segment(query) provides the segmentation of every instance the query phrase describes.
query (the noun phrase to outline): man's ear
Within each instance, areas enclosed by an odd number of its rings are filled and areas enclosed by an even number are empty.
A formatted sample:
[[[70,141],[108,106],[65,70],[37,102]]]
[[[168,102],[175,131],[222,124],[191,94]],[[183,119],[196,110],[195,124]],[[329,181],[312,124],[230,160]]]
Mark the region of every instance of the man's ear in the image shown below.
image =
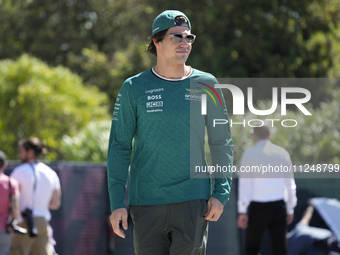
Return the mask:
[[[155,46],[158,47],[159,47],[159,46],[161,42],[162,41],[157,42],[155,38],[152,39]]]

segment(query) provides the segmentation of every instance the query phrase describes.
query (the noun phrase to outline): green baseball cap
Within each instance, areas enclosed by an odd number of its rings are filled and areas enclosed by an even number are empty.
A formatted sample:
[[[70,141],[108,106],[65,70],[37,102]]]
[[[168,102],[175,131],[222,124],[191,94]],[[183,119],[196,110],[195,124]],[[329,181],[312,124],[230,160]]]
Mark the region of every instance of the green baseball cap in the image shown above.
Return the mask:
[[[152,27],[152,35],[154,35],[157,33],[175,26],[185,26],[189,28],[191,31],[191,25],[189,20],[185,14],[179,11],[175,10],[166,10],[157,16],[153,22]],[[175,18],[179,16],[182,16],[186,18],[188,22],[175,22]]]

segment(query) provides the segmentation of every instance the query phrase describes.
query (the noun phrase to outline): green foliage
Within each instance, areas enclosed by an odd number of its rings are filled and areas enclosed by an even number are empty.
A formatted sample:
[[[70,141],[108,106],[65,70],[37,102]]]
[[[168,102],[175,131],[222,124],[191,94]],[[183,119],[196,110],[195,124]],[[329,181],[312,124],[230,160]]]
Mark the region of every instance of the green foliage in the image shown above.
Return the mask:
[[[137,4],[136,0],[122,1],[92,0],[85,1],[83,0],[78,1],[74,0],[36,0],[32,1],[22,0],[17,0],[13,5],[8,1],[0,2],[0,20],[1,27],[0,32],[0,36],[2,44],[0,50],[0,58],[8,57],[13,58],[21,55],[22,51],[27,52],[44,60],[53,65],[65,64],[68,52],[72,52],[77,55],[80,54],[83,48],[89,48],[93,45],[97,45],[100,51],[113,53],[115,49],[123,47],[131,38],[131,28],[127,32],[127,27],[137,25],[139,21],[132,19],[136,16],[143,17],[145,4]],[[9,44],[13,47],[4,47]]]
[[[21,0],[15,1],[1,0],[0,5],[0,59],[9,58],[13,59],[25,52],[35,56],[53,66],[63,64],[79,74],[86,84],[96,85],[110,96],[110,108],[112,109],[117,92],[125,79],[150,67],[156,60],[147,54],[144,47],[148,42],[147,38],[151,33],[151,25],[154,17],[166,9],[179,9],[188,15],[192,24],[192,32],[197,35],[188,63],[194,67],[212,73],[217,77],[339,77],[340,71],[340,13],[340,0],[295,0],[291,1],[273,0],[260,1],[192,0],[183,1],[169,0],[159,2],[149,1],[125,0],[116,1],[108,0],[38,0],[31,1]],[[311,100],[312,106],[317,106],[319,101],[329,97],[329,90],[322,93],[311,91],[320,96]]]
[[[103,105],[106,101],[105,97],[92,87],[94,85],[109,96],[109,111],[111,112],[119,89],[125,79],[151,67],[157,61],[145,51],[153,19],[165,9],[178,9],[187,14],[192,24],[192,32],[197,35],[188,63],[195,68],[212,73],[217,77],[286,77],[340,77],[340,0],[294,0],[290,1],[276,0],[255,1],[217,0],[188,0],[184,3],[178,0],[153,1],[123,0],[118,1],[110,0],[0,0],[0,60],[0,90],[0,114],[7,117],[0,120],[0,146],[8,151],[10,158],[15,158],[17,140],[25,136],[38,135],[47,141],[53,152],[48,155],[50,159],[66,157],[73,154],[75,158],[89,157],[90,152],[61,153],[61,149],[67,151],[65,146],[72,143],[77,149],[77,143],[72,139],[77,139],[94,127],[87,126],[89,122],[107,118]],[[339,133],[335,127],[339,126],[336,102],[340,100],[334,90],[339,87],[338,83],[321,86],[312,86],[310,91],[313,96],[310,102],[314,108],[313,117],[307,118],[299,112],[289,111],[289,116],[298,120],[300,126],[294,129],[279,129],[273,139],[292,153],[295,161],[340,161],[335,151],[339,151],[338,137]],[[245,148],[252,145],[250,137],[245,129],[231,128],[235,138],[235,156],[237,160]],[[270,97],[268,90],[258,86],[262,93],[254,93],[254,102]],[[16,59],[25,52],[57,68],[50,68],[35,58],[24,55],[16,62],[3,59]],[[64,65],[80,76],[75,75],[58,65]],[[104,152],[90,160],[102,160]],[[247,115],[243,118],[254,118]],[[242,87],[244,95],[246,87]],[[98,143],[99,138],[93,137]]]
[[[13,2],[3,0],[0,4],[0,59],[9,58],[14,59],[20,56],[22,52],[26,52],[54,66],[62,64],[77,72],[83,79],[85,84],[95,85],[110,96],[110,111],[112,111],[115,99],[119,89],[125,79],[150,67],[151,58],[144,49],[148,41],[147,37],[151,34],[151,24],[155,14],[151,3],[145,3],[135,0],[112,1],[102,0],[36,0],[32,1],[20,0]],[[122,71],[122,59],[125,63]]]
[[[130,42],[124,51],[116,51],[111,59],[103,52],[98,51],[97,46],[92,46],[92,48],[83,48],[81,57],[70,53],[68,56],[68,61],[67,65],[81,74],[84,80],[85,84],[96,84],[101,90],[106,92],[110,99],[110,112],[112,112],[116,96],[121,86],[126,79],[126,78],[141,72],[151,67],[152,65],[152,60],[146,51],[146,44],[133,42]]]
[[[298,1],[228,1],[220,0],[218,1],[205,1],[195,11],[190,4],[185,11],[191,18],[193,24],[193,32],[197,34],[197,43],[195,42],[193,54],[194,58],[193,63],[204,66],[219,77],[326,77],[328,68],[333,65],[331,52],[339,43],[328,39],[334,32],[339,30],[339,1],[310,1],[306,0]],[[177,1],[171,3],[176,5]]]
[[[75,134],[88,123],[94,120],[99,120],[107,118],[107,96],[99,92],[96,87],[84,87],[81,78],[62,66],[51,68],[44,63],[37,59],[25,54],[16,61],[8,60],[0,60],[0,116],[3,116],[0,122],[0,139],[1,147],[8,155],[9,159],[16,159],[17,143],[19,139],[35,135],[46,141],[51,151],[47,158],[51,160],[56,159],[60,153],[59,147],[62,136],[66,134],[71,135]]]
[[[290,153],[293,163],[340,163],[340,158],[339,154],[340,148],[340,135],[339,131],[340,121],[340,116],[338,113],[340,105],[340,90],[333,91],[334,99],[321,103],[320,109],[310,110],[310,106],[308,108],[313,116],[305,116],[302,112],[287,111],[287,116],[281,116],[280,111],[276,112],[269,116],[256,116],[249,112],[242,116],[230,116],[233,122],[241,123],[246,120],[245,128],[239,124],[233,125],[231,128],[232,135],[235,146],[234,150],[235,156],[235,164],[239,162],[241,156],[243,151],[253,146],[252,138],[250,134],[251,127],[247,124],[249,120],[256,120],[276,119],[281,121],[274,121],[272,132],[272,142],[283,147]],[[298,123],[296,127],[282,127],[281,122],[286,119],[294,119]],[[270,109],[271,102],[258,101],[258,109]],[[295,123],[287,121],[284,125],[289,126]],[[272,121],[264,122],[272,127]],[[249,125],[254,125],[256,121],[251,121]]]
[[[99,122],[98,121],[94,121],[90,123],[79,131],[75,136],[71,137],[67,135],[63,135],[61,146],[61,150],[64,154],[64,159],[74,161],[90,161],[101,162],[106,161],[107,155],[108,145],[110,132],[111,120],[104,120]]]

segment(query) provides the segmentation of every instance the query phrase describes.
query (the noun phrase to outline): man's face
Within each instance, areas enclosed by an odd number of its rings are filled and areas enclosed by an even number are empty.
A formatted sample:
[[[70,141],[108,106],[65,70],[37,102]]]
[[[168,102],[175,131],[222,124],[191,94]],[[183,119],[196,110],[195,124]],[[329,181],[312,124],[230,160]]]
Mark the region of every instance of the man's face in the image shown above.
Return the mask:
[[[157,49],[157,59],[159,58],[163,59],[169,64],[171,64],[176,65],[185,63],[190,53],[192,46],[190,43],[189,45],[183,37],[183,40],[179,43],[175,43],[172,36],[165,36],[163,40],[156,45]],[[191,34],[190,29],[187,27],[180,26],[176,26],[169,29],[166,34],[167,35],[178,33],[182,34],[184,37],[187,35]]]
[[[23,163],[27,163],[29,161],[29,157],[28,152],[23,146],[20,146],[19,153],[18,152],[18,157],[21,161]]]

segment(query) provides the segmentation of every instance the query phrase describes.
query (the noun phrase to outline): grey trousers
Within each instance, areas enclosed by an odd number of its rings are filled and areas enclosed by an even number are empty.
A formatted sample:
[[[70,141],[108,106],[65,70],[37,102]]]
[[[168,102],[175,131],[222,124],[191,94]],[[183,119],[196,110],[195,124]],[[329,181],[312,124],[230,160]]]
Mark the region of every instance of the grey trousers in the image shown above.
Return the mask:
[[[203,216],[207,211],[207,200],[195,200],[186,202],[162,205],[142,206],[132,206],[130,210],[131,217],[134,224],[133,234],[135,253],[137,255],[206,255],[206,246],[208,235],[208,223]]]
[[[11,239],[9,234],[4,230],[0,230],[0,255],[9,255],[10,247],[11,243]]]

